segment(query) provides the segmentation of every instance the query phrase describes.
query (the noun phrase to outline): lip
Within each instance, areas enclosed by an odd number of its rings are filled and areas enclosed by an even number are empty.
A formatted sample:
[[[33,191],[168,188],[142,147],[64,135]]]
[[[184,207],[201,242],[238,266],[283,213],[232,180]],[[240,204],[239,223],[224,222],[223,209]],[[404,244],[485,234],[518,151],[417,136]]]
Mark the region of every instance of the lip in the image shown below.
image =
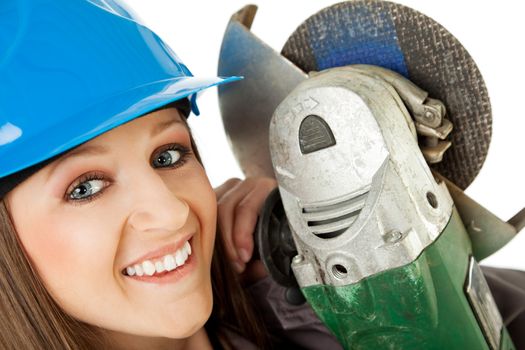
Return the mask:
[[[192,239],[194,234],[192,233],[179,239],[175,242],[166,245],[160,248],[151,251],[143,255],[131,262],[121,268],[120,271],[124,271],[128,267],[140,263],[146,260],[154,260],[162,257],[168,254],[173,253],[182,248],[184,243]]]

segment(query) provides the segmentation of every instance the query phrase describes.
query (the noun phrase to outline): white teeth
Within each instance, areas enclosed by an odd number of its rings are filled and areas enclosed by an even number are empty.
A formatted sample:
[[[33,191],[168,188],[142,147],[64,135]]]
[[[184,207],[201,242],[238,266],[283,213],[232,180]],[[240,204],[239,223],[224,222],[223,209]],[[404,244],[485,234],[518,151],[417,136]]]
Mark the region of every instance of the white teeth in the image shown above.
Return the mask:
[[[128,276],[135,276],[133,275],[141,276],[145,275],[152,276],[156,273],[160,273],[166,271],[172,271],[178,267],[184,265],[189,256],[192,252],[192,248],[187,240],[179,250],[172,254],[168,254],[159,260],[154,262],[147,260],[143,261],[142,263],[127,267],[125,271]]]
[[[142,265],[145,275],[151,276],[155,273],[156,269],[154,264],[151,261],[147,260],[142,263]]]
[[[163,263],[161,261],[157,261],[156,263],[155,261],[155,269],[157,273],[161,273],[161,272],[165,271],[165,269]]]
[[[164,258],[164,265],[167,271],[171,271],[175,269],[177,266],[175,259],[172,255],[166,255]]]
[[[175,254],[175,259],[178,267],[179,266],[183,264],[184,264],[185,260],[183,250],[178,250]]]
[[[133,266],[135,267],[134,268],[137,276],[143,276],[144,274],[144,272],[141,265],[137,264]]]

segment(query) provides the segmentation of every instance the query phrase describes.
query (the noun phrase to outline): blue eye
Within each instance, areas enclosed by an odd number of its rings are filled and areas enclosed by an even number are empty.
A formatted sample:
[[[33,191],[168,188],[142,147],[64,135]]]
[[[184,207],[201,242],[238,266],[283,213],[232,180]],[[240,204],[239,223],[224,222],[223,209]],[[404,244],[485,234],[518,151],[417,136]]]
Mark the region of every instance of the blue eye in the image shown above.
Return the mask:
[[[95,173],[91,173],[83,176],[76,181],[74,187],[69,188],[73,188],[67,191],[66,199],[70,201],[75,202],[90,201],[103,192],[110,182],[106,180],[103,174]]]
[[[88,197],[90,197],[97,193],[104,188],[104,180],[95,179],[93,180],[85,181],[78,186],[74,188],[74,190],[69,194],[70,199],[77,200],[82,200]]]
[[[153,165],[157,167],[167,167],[171,166],[175,164],[180,160],[182,156],[180,151],[178,150],[165,150],[156,157],[153,161]]]
[[[172,168],[183,165],[189,153],[189,150],[183,146],[177,144],[173,144],[166,147],[155,155],[152,161],[153,167],[160,168]]]

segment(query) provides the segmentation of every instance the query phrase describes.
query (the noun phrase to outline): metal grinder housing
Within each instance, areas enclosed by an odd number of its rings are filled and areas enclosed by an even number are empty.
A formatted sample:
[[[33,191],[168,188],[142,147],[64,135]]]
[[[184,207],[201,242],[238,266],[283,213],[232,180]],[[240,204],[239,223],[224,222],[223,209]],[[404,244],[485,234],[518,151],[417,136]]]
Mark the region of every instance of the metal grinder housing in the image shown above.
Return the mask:
[[[292,261],[292,269],[299,285],[309,304],[347,349],[415,348],[440,349],[512,349],[513,345],[502,323],[501,318],[472,252],[470,240],[445,184],[435,179],[419,148],[412,119],[401,98],[392,85],[358,68],[348,66],[325,70],[300,83],[277,108],[270,123],[270,153],[284,207],[298,253]]]

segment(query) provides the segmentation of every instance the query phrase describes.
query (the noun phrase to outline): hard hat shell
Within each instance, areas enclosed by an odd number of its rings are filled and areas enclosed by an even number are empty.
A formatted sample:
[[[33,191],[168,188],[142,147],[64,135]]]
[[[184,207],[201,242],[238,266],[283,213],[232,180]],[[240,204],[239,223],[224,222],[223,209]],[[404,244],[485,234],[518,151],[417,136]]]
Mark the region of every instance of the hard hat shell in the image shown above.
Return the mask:
[[[0,178],[7,176],[57,155],[124,123],[171,102],[184,98],[191,99],[193,113],[198,114],[195,99],[197,93],[209,87],[240,79],[236,77],[223,78],[217,77],[206,79],[194,77],[173,51],[154,33],[139,22],[131,12],[114,0],[0,0]]]

